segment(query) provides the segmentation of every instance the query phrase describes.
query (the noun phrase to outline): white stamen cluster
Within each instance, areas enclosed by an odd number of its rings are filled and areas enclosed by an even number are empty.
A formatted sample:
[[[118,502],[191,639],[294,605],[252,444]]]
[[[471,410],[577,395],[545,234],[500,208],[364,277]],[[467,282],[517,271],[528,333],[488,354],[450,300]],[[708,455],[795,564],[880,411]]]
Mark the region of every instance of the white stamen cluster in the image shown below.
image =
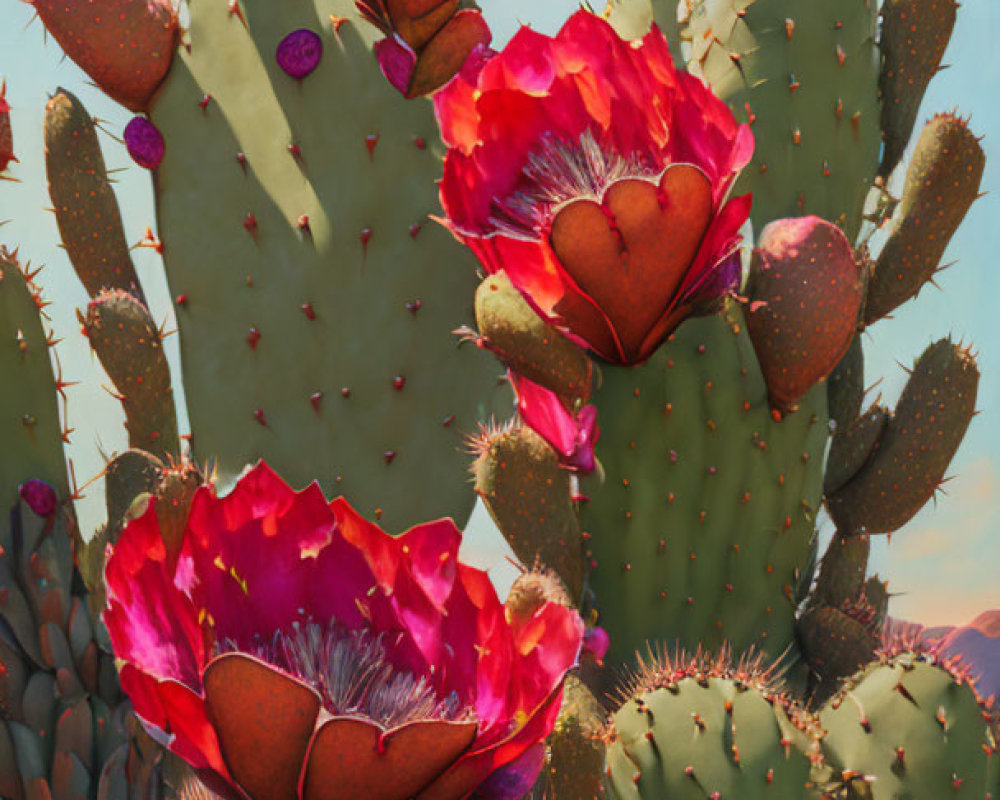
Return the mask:
[[[664,165],[652,166],[639,154],[625,156],[603,147],[588,129],[573,143],[556,139],[550,133],[544,136],[538,149],[529,156],[523,171],[523,181],[515,192],[503,200],[494,200],[491,221],[499,233],[518,238],[537,239],[541,231],[547,226],[558,207],[571,200],[585,198],[600,201],[606,189],[614,182],[626,178],[655,178],[662,170]]]

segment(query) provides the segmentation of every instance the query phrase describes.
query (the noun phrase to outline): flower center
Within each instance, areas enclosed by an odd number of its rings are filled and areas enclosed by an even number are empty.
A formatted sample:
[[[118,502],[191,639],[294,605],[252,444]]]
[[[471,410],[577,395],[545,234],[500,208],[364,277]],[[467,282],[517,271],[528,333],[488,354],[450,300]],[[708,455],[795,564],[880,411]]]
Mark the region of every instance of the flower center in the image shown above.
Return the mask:
[[[634,153],[626,157],[599,144],[590,130],[583,132],[576,142],[566,142],[546,133],[537,149],[529,155],[517,189],[502,200],[493,200],[491,221],[500,233],[518,238],[537,239],[544,233],[559,206],[574,199],[587,198],[600,202],[606,189],[614,182],[627,178],[656,178],[666,165],[652,165],[640,154]]]
[[[295,676],[319,692],[325,709],[334,716],[354,716],[367,718],[387,729],[418,720],[467,721],[473,717],[473,710],[463,704],[455,691],[441,698],[427,677],[396,668],[388,659],[381,635],[375,635],[368,629],[350,630],[335,622],[323,626],[314,622],[294,623],[291,632],[278,631],[271,642],[261,645],[251,654]]]

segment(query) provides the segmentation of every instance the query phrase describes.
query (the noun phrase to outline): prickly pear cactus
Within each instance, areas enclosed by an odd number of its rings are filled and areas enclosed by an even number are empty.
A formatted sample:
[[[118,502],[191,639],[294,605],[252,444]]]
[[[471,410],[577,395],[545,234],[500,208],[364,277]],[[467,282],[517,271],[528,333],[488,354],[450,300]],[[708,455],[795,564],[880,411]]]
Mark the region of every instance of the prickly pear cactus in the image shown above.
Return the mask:
[[[883,658],[856,674],[820,711],[820,721],[825,731],[824,752],[837,773],[836,781],[851,789],[853,796],[867,796],[875,800],[906,797],[916,800],[945,797],[980,798],[991,795],[1000,763],[989,719],[969,683],[929,656],[910,652]]]
[[[294,484],[317,479],[332,493],[345,493],[365,515],[381,514],[392,529],[447,514],[463,522],[473,503],[462,439],[487,413],[497,368],[474,348],[458,348],[450,332],[467,320],[476,281],[474,262],[429,215],[437,211],[434,183],[440,172],[437,132],[429,102],[405,100],[386,82],[370,49],[378,34],[347,1],[274,3],[252,0],[233,10],[224,3],[192,2],[187,46],[179,50],[149,113],[167,145],[155,178],[158,227],[181,335],[184,381],[196,451],[216,458],[223,481],[263,456]],[[280,41],[300,28],[317,34],[322,54],[312,73],[298,78],[285,73],[274,55]]]
[[[790,0],[703,0],[687,3],[691,8],[686,36],[691,42],[690,68],[705,77],[716,93],[728,103],[739,120],[751,123],[755,138],[755,155],[735,190],[754,192],[753,221],[757,230],[776,218],[815,214],[842,226],[853,241],[860,228],[866,194],[878,170],[881,105],[878,90],[880,55],[877,43],[877,4],[868,0],[820,0],[806,4]],[[653,0],[658,20],[677,11],[674,0]]]
[[[638,800],[724,798],[810,798],[811,757],[815,755],[818,729],[813,719],[759,673],[759,666],[747,662],[734,667],[721,659],[716,663],[701,654],[693,657],[680,653],[655,665],[638,678],[628,698],[611,719],[608,730],[608,792],[619,800]]]
[[[54,378],[50,353],[53,339],[39,318],[46,305],[41,289],[32,279],[37,274],[28,263],[19,263],[17,252],[11,253],[0,244],[0,373],[3,377],[4,390],[0,394],[0,438],[3,442],[4,457],[0,459],[0,507],[10,508],[16,502],[18,485],[33,476],[50,483],[63,499],[69,495],[65,458],[62,448],[63,428],[59,413],[59,402],[66,387],[61,375]]]
[[[793,639],[794,611],[808,582],[816,519],[821,505],[822,464],[828,433],[824,388],[813,389],[800,403],[800,410],[778,423],[772,416],[765,384],[740,309],[731,307],[726,315],[687,321],[645,366],[632,369],[605,367],[594,400],[601,409],[602,434],[596,450],[604,469],[604,486],[591,490],[580,514],[596,564],[590,575],[602,624],[612,631],[612,657],[626,661],[648,639],[677,642],[683,647],[716,649],[728,641],[738,653],[756,644],[779,657]]]

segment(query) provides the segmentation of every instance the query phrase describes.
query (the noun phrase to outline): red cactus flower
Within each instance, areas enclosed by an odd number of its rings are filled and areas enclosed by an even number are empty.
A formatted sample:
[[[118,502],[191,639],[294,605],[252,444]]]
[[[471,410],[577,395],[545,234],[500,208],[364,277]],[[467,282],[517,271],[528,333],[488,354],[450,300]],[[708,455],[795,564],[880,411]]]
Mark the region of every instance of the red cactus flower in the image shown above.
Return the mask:
[[[593,472],[596,467],[594,447],[600,436],[597,420],[597,408],[593,405],[587,405],[575,410],[568,410],[556,393],[515,373],[509,372],[509,381],[515,392],[522,421],[549,443],[558,454],[561,462],[567,468],[585,473]]]
[[[180,553],[170,557],[162,541],[154,507],[126,527],[107,564],[108,607],[104,616],[121,668],[121,683],[150,732],[191,765],[210,788],[229,797],[254,800],[320,800],[343,797],[434,800],[467,797],[474,789],[529,784],[540,766],[536,747],[551,729],[558,711],[564,674],[574,664],[581,646],[582,624],[575,612],[550,603],[526,620],[508,620],[486,573],[457,562],[460,533],[450,520],[430,521],[394,538],[359,516],[342,498],[327,503],[316,484],[296,494],[263,463],[249,471],[226,498],[203,486],[194,497]]]
[[[603,19],[585,11],[574,13],[554,39],[522,27],[503,51],[489,59],[470,59],[459,76],[433,98],[447,152],[440,192],[450,229],[475,251],[488,273],[503,269],[538,312],[573,338],[613,363],[642,363],[684,318],[703,309],[739,281],[738,231],[750,213],[750,196],[726,201],[737,174],[752,156],[753,140],[748,126],[738,126],[727,107],[696,77],[675,71],[665,38],[656,27],[639,42],[624,42]]]

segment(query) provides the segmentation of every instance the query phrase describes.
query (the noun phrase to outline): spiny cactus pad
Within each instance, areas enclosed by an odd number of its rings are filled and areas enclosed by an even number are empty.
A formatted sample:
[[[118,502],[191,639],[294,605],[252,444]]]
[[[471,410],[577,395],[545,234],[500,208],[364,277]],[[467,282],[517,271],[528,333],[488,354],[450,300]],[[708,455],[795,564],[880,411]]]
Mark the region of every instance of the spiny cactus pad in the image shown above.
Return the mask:
[[[125,237],[118,205],[108,177],[95,126],[86,109],[73,94],[60,88],[47,104],[44,124],[45,152],[49,191],[63,244],[76,272],[90,296],[95,296],[103,289],[115,288],[130,292],[142,300],[142,292]]]
[[[776,691],[749,673],[700,665],[693,669],[680,658],[678,664],[659,668],[659,675],[639,680],[639,688],[614,714],[609,727],[607,761],[609,794],[615,800],[754,800],[758,798],[805,800],[810,797],[810,756],[814,733],[806,715]]]
[[[975,359],[968,350],[948,339],[942,339],[928,347],[916,362],[893,415],[877,441],[875,450],[855,476],[827,498],[827,506],[840,531],[847,534],[863,531],[873,534],[894,532],[909,520],[936,492],[975,412],[979,373]]]
[[[888,176],[897,165],[910,139],[920,105],[929,82],[938,70],[952,33],[959,4],[954,0],[886,0],[882,3],[880,45],[883,61],[880,83],[882,106],[882,126],[885,143],[880,170],[881,175]]]
[[[88,306],[86,315],[81,315],[81,321],[89,341],[120,395],[125,413],[130,445],[158,456],[177,453],[179,444],[175,409],[169,370],[162,342],[163,337],[146,307],[130,293],[119,290],[105,290],[98,294]]]
[[[229,481],[249,462],[264,456],[291,484],[304,485],[317,477],[329,494],[343,493],[366,516],[380,512],[391,529],[450,514],[463,524],[473,503],[462,439],[489,410],[485,402],[496,390],[496,367],[489,355],[470,347],[457,350],[451,331],[470,320],[476,277],[475,259],[427,217],[437,208],[435,184],[441,169],[433,111],[426,100],[405,101],[383,76],[370,49],[379,32],[361,19],[350,0],[274,2],[251,0],[231,14],[225,3],[191,3],[190,50],[180,50],[150,112],[165,139],[167,152],[156,174],[157,216],[171,290],[176,295],[184,380],[196,452],[217,457],[221,481]],[[324,54],[315,70],[299,81],[285,73],[274,58],[277,45],[289,33],[306,27],[320,35]]]
[[[692,68],[701,71],[717,94],[729,103],[740,122],[751,122],[756,142],[755,155],[733,191],[754,193],[753,222],[757,231],[773,219],[812,213],[842,226],[852,242],[859,231],[865,195],[877,170],[880,142],[878,93],[879,55],[875,40],[877,4],[868,0],[721,0],[697,5],[686,32],[692,42]],[[675,0],[653,0],[658,19],[677,13]]]
[[[872,800],[939,800],[943,798],[982,800],[991,791],[998,760],[986,718],[971,687],[926,656],[905,653],[877,662],[858,673],[820,712],[820,722],[825,731],[824,752],[843,784],[863,783]]]
[[[3,390],[0,394],[0,439],[3,443],[3,456],[0,460],[0,508],[9,508],[16,502],[19,483],[29,478],[40,478],[53,485],[60,498],[66,498],[69,492],[58,405],[59,392],[65,387],[54,379],[48,336],[39,317],[44,305],[40,287],[30,278],[30,266],[19,264],[16,256],[0,246],[0,373],[3,377]]]
[[[578,601],[582,590],[584,571],[583,544],[570,490],[570,473],[559,464],[557,454],[537,433],[526,427],[517,426],[496,431],[484,431],[476,446],[480,453],[473,466],[475,488],[518,558],[529,568],[537,559],[557,573],[569,589],[571,597]]]
[[[978,195],[985,164],[985,155],[979,142],[964,120],[950,114],[939,114],[928,122],[916,144],[916,149],[908,170],[903,194],[896,212],[894,227],[876,262],[869,286],[865,315],[869,324],[890,313],[903,302],[915,296],[926,283],[932,280],[950,240]]]
[[[728,640],[737,653],[756,643],[777,658],[792,641],[795,605],[813,548],[814,519],[819,507],[823,456],[828,432],[825,387],[817,386],[803,398],[798,411],[775,423],[768,404],[767,391],[739,309],[730,307],[728,314],[686,321],[645,366],[631,369],[603,367],[603,384],[593,395],[600,412],[602,435],[595,449],[606,474],[604,485],[583,485],[589,498],[580,515],[597,565],[590,576],[603,626],[613,631],[611,661],[625,661],[649,639],[715,649]]]

